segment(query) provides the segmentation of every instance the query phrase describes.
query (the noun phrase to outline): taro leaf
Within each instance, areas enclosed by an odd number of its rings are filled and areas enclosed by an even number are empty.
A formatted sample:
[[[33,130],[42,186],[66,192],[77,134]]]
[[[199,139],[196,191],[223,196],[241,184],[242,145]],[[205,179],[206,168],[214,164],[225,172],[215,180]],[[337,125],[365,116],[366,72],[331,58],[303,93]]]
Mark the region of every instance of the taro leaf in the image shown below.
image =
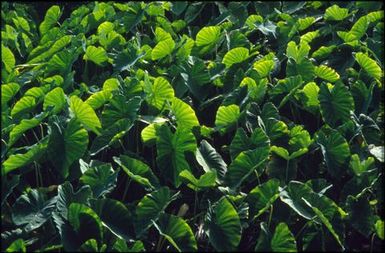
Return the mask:
[[[187,128],[178,128],[175,133],[172,133],[168,126],[163,125],[156,129],[157,137],[157,156],[156,160],[158,165],[162,171],[162,175],[169,181],[171,181],[174,186],[178,187],[181,182],[179,178],[179,173],[186,169],[190,169],[189,165],[185,158],[185,152],[196,152],[196,141],[194,136],[192,132]]]
[[[12,221],[18,226],[24,226],[25,231],[29,232],[33,230],[38,228],[46,222],[51,216],[56,204],[57,198],[55,197],[48,199],[43,192],[36,189],[32,189],[26,193],[22,194],[16,201],[12,208],[13,209],[12,216]]]
[[[1,192],[1,207],[4,204],[8,196],[12,193],[14,188],[19,184],[20,179],[20,175],[15,175],[8,179],[7,176],[2,176],[1,181],[2,185],[1,186],[2,191]]]
[[[270,180],[256,187],[250,191],[245,200],[250,204],[250,212],[253,218],[253,219],[259,217],[263,213],[270,208],[270,207],[275,201],[275,200],[279,198],[279,181],[276,179],[270,179]]]
[[[241,226],[240,219],[236,210],[230,202],[224,197],[215,203],[213,207],[211,207],[206,215],[206,219],[205,224],[207,228],[206,233],[212,246],[218,251],[233,251],[237,250],[239,244],[241,239]]]
[[[105,249],[107,245],[105,244],[102,245],[101,248],[98,248],[98,244],[97,240],[93,239],[88,239],[87,241],[82,244],[79,248],[79,251],[82,252],[105,252]]]
[[[48,9],[45,15],[43,22],[40,24],[39,29],[41,35],[43,35],[47,33],[54,25],[56,25],[61,15],[61,11],[59,6],[55,5],[54,5]]]
[[[324,19],[326,20],[339,21],[343,20],[349,16],[349,10],[345,8],[341,8],[337,5],[333,5],[333,6],[327,8],[324,15]]]
[[[83,156],[87,148],[88,144],[88,134],[86,130],[76,120],[72,120],[68,122],[66,129],[62,129],[57,122],[53,123],[51,126],[50,135],[50,139],[48,145],[48,156],[57,170],[58,173],[65,178],[69,175],[69,167],[76,161]]]
[[[294,41],[290,41],[287,45],[286,55],[288,58],[292,58],[297,64],[300,64],[307,56],[310,50],[310,46],[306,43],[299,44],[298,47]]]
[[[350,116],[350,111],[354,110],[354,101],[352,96],[346,86],[341,83],[337,83],[330,91],[326,84],[322,83],[320,89],[318,97],[320,104],[321,114],[324,121],[331,126],[335,127],[349,120]]]
[[[112,54],[114,71],[121,72],[122,72],[126,70],[130,70],[141,58],[145,57],[145,53],[141,53],[137,52],[137,50],[130,45],[128,45],[127,48],[122,51],[115,54]]]
[[[360,176],[363,172],[367,171],[371,168],[375,161],[373,157],[369,157],[365,160],[361,161],[358,155],[356,154],[351,155],[350,166],[355,174],[355,175]]]
[[[146,97],[146,101],[152,106],[160,110],[164,107],[166,99],[167,100],[172,100],[174,97],[174,91],[172,87],[169,82],[165,78],[161,77],[157,77],[152,85],[150,84],[144,86],[144,91],[145,91],[147,95]]]
[[[377,63],[376,61],[375,61],[365,54],[361,52],[355,54],[355,58],[356,60],[363,69],[372,77],[378,80],[380,80],[383,75],[383,72],[381,68]]]
[[[101,128],[101,124],[99,119],[94,111],[91,106],[84,102],[78,97],[75,95],[70,98],[70,108],[74,115],[86,128],[91,130],[97,134],[99,134],[99,129]]]
[[[257,176],[261,175],[264,169],[264,165],[268,158],[269,150],[269,146],[265,147],[260,147],[253,150],[244,151],[239,154],[231,164],[227,171],[226,178],[227,182],[230,187],[235,188],[239,187],[252,173],[256,172]]]
[[[101,66],[105,65],[103,64],[108,61],[108,58],[107,53],[103,47],[88,46],[87,48],[84,56],[83,59],[87,61],[91,61],[100,66]]]
[[[16,117],[27,112],[31,111],[36,105],[36,101],[34,97],[30,96],[23,96],[21,99],[16,102],[11,111],[11,115],[12,117]]]
[[[170,244],[179,252],[187,252],[185,251],[191,252],[197,250],[197,244],[193,233],[190,227],[187,222],[180,217],[164,213],[162,213],[159,218],[157,222],[153,221],[155,227],[161,235],[165,237]]]
[[[16,169],[19,169],[39,159],[47,149],[47,143],[48,139],[47,138],[42,141],[34,145],[27,148],[27,152],[20,154],[21,153],[10,155],[7,160],[4,161],[2,165],[2,176],[3,176],[12,171]]]
[[[258,74],[258,78],[261,79],[267,77],[274,68],[275,64],[273,60],[269,60],[261,59],[253,64],[254,71],[255,69]]]
[[[9,136],[8,147],[9,147],[13,146],[20,137],[27,131],[39,125],[41,122],[46,116],[47,115],[43,113],[38,115],[37,114],[34,118],[28,119],[22,119],[19,124],[13,127],[9,134]]]
[[[343,165],[350,156],[350,151],[349,146],[347,142],[344,138],[338,131],[334,130],[330,130],[330,134],[327,134],[322,131],[319,132],[316,139],[317,143],[320,145],[324,160],[327,166],[329,173],[333,176],[339,176],[342,172],[341,170]]]
[[[195,126],[199,126],[199,122],[196,116],[195,112],[191,107],[191,106],[179,99],[175,97],[172,101],[171,110],[175,117],[176,118],[177,126],[180,127],[184,128],[189,129],[193,128]]]
[[[118,171],[114,171],[110,164],[102,164],[100,165],[92,166],[86,170],[80,178],[80,182],[91,187],[94,197],[98,198],[107,194],[111,192],[116,186],[117,181]]]
[[[295,239],[288,227],[287,224],[282,222],[283,223],[280,223],[276,226],[275,231],[271,239],[270,245],[271,247],[272,252],[297,252],[297,248]]]
[[[70,182],[66,181],[61,185],[58,186],[58,190],[56,206],[55,210],[53,213],[53,218],[60,235],[62,236],[64,223],[68,218],[68,209],[71,203],[87,203],[88,198],[91,197],[92,192],[89,186],[83,186],[76,192],[73,191],[73,188]]]
[[[2,84],[1,87],[1,103],[2,107],[6,105],[18,92],[20,88],[20,85],[16,83],[10,83],[6,84]]]
[[[92,143],[90,150],[89,150],[91,155],[93,156],[97,154],[101,151],[110,146],[114,143],[119,139],[121,138],[132,128],[133,124],[132,120],[128,119],[119,119],[110,126],[103,130],[100,135],[96,137]]]
[[[127,240],[131,240],[134,236],[133,229],[133,221],[131,212],[127,208],[122,202],[113,199],[105,198],[107,199],[90,200],[92,208],[100,218],[102,222],[103,226],[107,227],[109,230],[120,238]]]
[[[5,251],[6,252],[26,252],[26,246],[23,239],[17,239],[10,244]]]
[[[96,213],[89,207],[83,204],[79,203],[71,203],[68,209],[68,220],[71,227],[71,231],[74,236],[76,236],[76,240],[72,241],[69,245],[66,241],[67,248],[70,245],[75,248],[79,247],[90,239],[93,238],[100,241],[102,236],[102,224],[100,219]]]
[[[107,127],[107,128],[111,126],[118,121],[122,119],[127,119],[132,122],[137,118],[137,113],[140,108],[142,100],[138,95],[128,99],[122,94],[114,94],[112,99],[109,104],[106,105],[104,110],[102,114],[102,119],[103,127]],[[106,135],[110,135],[106,131],[102,131]]]
[[[368,148],[370,153],[379,161],[382,163],[384,162],[384,146],[376,146],[372,144],[370,144]]]
[[[333,83],[340,79],[340,75],[333,69],[327,66],[323,65],[315,67],[314,71],[316,76],[325,80],[329,82]]]
[[[312,58],[321,59],[325,58],[331,54],[337,47],[338,46],[333,45],[329,46],[326,46],[328,47],[322,46],[318,49],[312,53]]]
[[[172,195],[168,187],[163,187],[153,192],[148,194],[141,199],[136,208],[136,218],[134,222],[135,226],[136,235],[140,236],[150,227],[152,226],[152,221],[156,222],[162,212],[163,213],[167,206],[174,200],[175,200],[179,193]]]
[[[238,47],[232,49],[225,54],[222,61],[226,66],[226,68],[230,68],[233,64],[241,62],[247,59],[249,55],[249,50],[246,48],[242,47]]]
[[[382,240],[384,240],[384,221],[379,219],[375,224],[376,233],[378,237]]]
[[[305,203],[310,207],[311,207],[314,212],[317,216],[322,222],[330,232],[336,240],[343,250],[345,250],[345,248],[339,236],[334,229],[332,223],[331,225],[330,221],[324,214],[321,210],[311,204],[304,198],[302,198]]]
[[[200,47],[203,46],[211,46],[217,43],[219,39],[221,34],[221,30],[219,26],[206,26],[208,27],[204,27],[197,33],[196,40],[196,45]]]
[[[265,222],[261,222],[260,225],[260,230],[258,239],[254,250],[256,251],[254,252],[265,252],[272,251],[271,248],[270,241],[272,236],[270,231]]]
[[[318,110],[319,106],[320,103],[318,99],[319,89],[318,85],[314,82],[309,82],[303,87],[302,91],[304,95],[305,99],[304,100],[304,104],[308,110],[309,110],[313,113],[314,113]]]
[[[151,57],[153,61],[161,59],[171,54],[175,47],[175,43],[173,39],[171,38],[159,42],[152,50],[151,53]]]
[[[205,174],[201,175],[199,179],[195,178],[195,176],[188,170],[183,170],[179,175],[179,176],[183,182],[184,181],[187,185],[189,187],[195,191],[197,191],[201,190],[205,188],[209,188],[215,186],[216,176],[216,172],[215,170],[206,172]]]
[[[267,136],[261,128],[256,128],[252,134],[249,138],[246,133],[243,129],[244,128],[238,128],[236,133],[230,145],[230,154],[233,160],[237,155],[243,151],[250,150],[254,149],[258,147],[268,147],[270,143],[270,142]]]
[[[131,179],[138,183],[142,185],[147,189],[145,190],[153,190],[157,188],[159,188],[160,184],[158,179],[152,171],[148,165],[141,161],[140,160],[129,157],[129,156],[122,155],[119,157],[113,157],[114,161],[118,164]]]
[[[2,48],[1,52],[2,61],[4,64],[6,70],[10,73],[13,69],[15,66],[15,59],[14,55],[11,50],[7,47],[5,47],[2,43]]]
[[[66,103],[65,95],[63,89],[60,87],[56,87],[45,95],[44,100],[43,106],[43,110],[48,110],[46,109],[50,106],[53,106],[54,108],[52,112],[53,114],[57,114],[58,113],[62,110]]]
[[[145,250],[143,243],[140,241],[139,240],[134,242],[130,247],[128,247],[125,240],[121,239],[118,238],[115,242],[113,246],[113,251],[118,252],[144,252]]]
[[[352,196],[348,196],[347,201],[347,208],[349,215],[348,219],[351,226],[358,231],[363,235],[368,238],[372,232],[374,232],[375,219],[373,211],[368,199],[367,194],[362,194],[361,196],[357,197]]]
[[[227,171],[227,165],[223,160],[221,156],[206,140],[202,140],[198,149],[197,150],[196,155],[196,159],[198,162],[203,168],[205,172],[214,171],[216,171],[216,173],[218,177],[218,182],[222,182],[224,179],[225,175]]]
[[[237,121],[240,115],[240,109],[238,105],[232,104],[233,105],[224,106],[220,106],[217,111],[215,120],[215,124],[217,128],[221,129],[221,132],[225,132],[227,128],[228,128],[234,125]]]

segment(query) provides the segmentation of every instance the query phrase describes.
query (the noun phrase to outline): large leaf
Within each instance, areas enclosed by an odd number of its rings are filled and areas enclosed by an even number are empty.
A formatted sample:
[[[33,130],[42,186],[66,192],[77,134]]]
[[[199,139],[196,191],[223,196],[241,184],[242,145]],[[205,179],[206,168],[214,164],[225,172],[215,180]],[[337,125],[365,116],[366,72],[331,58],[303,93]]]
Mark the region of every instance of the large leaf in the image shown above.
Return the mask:
[[[11,146],[28,130],[38,126],[45,117],[45,115],[43,114],[41,114],[31,119],[22,119],[20,123],[12,128],[11,132],[9,134],[9,138],[8,145]]]
[[[176,199],[177,195],[178,194],[172,195],[168,187],[163,187],[153,192],[148,194],[141,199],[136,208],[135,231],[139,236],[143,233],[150,227],[153,225],[152,221],[156,222],[160,215],[165,210],[169,203]]]
[[[23,96],[21,99],[16,102],[11,111],[11,116],[13,117],[17,117],[17,116],[30,111],[35,107],[36,103],[36,101],[34,97],[30,96]]]
[[[166,99],[167,100],[172,100],[174,97],[174,91],[172,87],[168,81],[164,78],[162,77],[158,77],[154,80],[153,84],[145,85],[144,89],[147,94],[146,99],[147,102],[152,106],[153,106],[159,110],[160,110],[164,107]]]
[[[38,228],[46,222],[50,218],[55,207],[56,198],[47,199],[46,195],[41,191],[37,189],[32,189],[26,193],[25,193],[18,198],[13,206],[12,219],[14,223],[18,226],[24,226],[24,229],[28,232]]]
[[[175,97],[172,101],[171,110],[172,112],[175,116],[178,127],[181,127],[190,129],[195,126],[199,126],[199,122],[196,116],[195,112],[191,107],[191,106],[179,99]]]
[[[1,53],[2,61],[4,64],[7,71],[7,72],[11,72],[15,66],[15,59],[14,55],[11,50],[7,47],[5,47],[2,43],[2,48]]]
[[[58,173],[60,173],[65,179],[69,173],[69,168],[73,163],[83,156],[86,151],[88,144],[88,134],[86,130],[75,120],[68,121],[67,128],[63,129],[56,121],[51,127],[51,131],[50,140],[48,144],[48,150],[47,150],[49,158],[52,162],[56,168]]]
[[[323,65],[315,67],[315,75],[325,80],[333,83],[340,79],[340,75],[333,69],[327,66]]]
[[[264,165],[267,159],[268,159],[269,149],[268,147],[261,147],[253,150],[244,151],[239,154],[231,164],[227,172],[226,177],[229,187],[236,188],[242,185],[243,181],[245,181],[252,173],[256,172],[258,176],[261,175],[264,169]]]
[[[133,218],[131,213],[123,203],[119,201],[113,199],[105,198],[106,199],[90,200],[92,208],[100,218],[103,225],[120,238],[127,240],[132,239],[134,235],[133,228]]]
[[[230,68],[233,64],[241,62],[247,59],[249,55],[249,51],[247,48],[241,47],[236,47],[238,48],[234,48],[227,52],[223,58],[222,63],[226,64],[226,68]]]
[[[93,196],[98,197],[103,196],[108,193],[109,193],[115,188],[117,181],[118,171],[114,171],[110,164],[102,164],[98,165],[92,166],[86,170],[80,178],[79,178],[82,183],[90,186],[93,192]]]
[[[346,86],[341,83],[337,83],[330,91],[326,84],[321,84],[321,85],[318,97],[320,104],[321,113],[324,120],[328,124],[333,127],[337,126],[347,121],[350,117],[350,113],[354,108],[354,102],[353,98],[351,94],[348,90]]]
[[[380,80],[383,75],[383,72],[381,68],[377,63],[377,62],[372,59],[367,55],[361,52],[355,54],[355,58],[358,63],[370,76],[376,78],[374,79]]]
[[[212,246],[218,251],[236,251],[241,239],[241,226],[240,219],[236,210],[230,202],[224,197],[216,203],[209,211],[206,216],[206,226],[207,228],[206,233]]]
[[[59,6],[55,5],[54,5],[48,9],[46,13],[43,21],[40,25],[39,28],[39,30],[42,35],[47,33],[58,21],[61,15],[61,11]]]
[[[297,252],[296,242],[294,237],[290,230],[289,229],[286,223],[279,223],[276,227],[272,238],[270,243],[272,252]]]
[[[11,100],[19,90],[20,89],[20,85],[16,83],[9,83],[7,84],[2,84],[1,87],[1,105],[4,106],[7,102]]]
[[[78,97],[75,95],[70,98],[70,107],[75,117],[87,128],[98,134],[99,134],[99,128],[101,128],[101,124],[99,119],[94,111],[91,106],[84,102]]]
[[[171,38],[159,42],[152,50],[151,52],[151,56],[152,60],[158,60],[163,58],[171,54],[175,47],[175,43],[173,39]]]
[[[232,104],[233,105],[224,106],[220,106],[217,111],[215,121],[215,125],[224,132],[226,129],[236,123],[240,115],[240,110],[238,105]]]
[[[223,160],[221,156],[206,140],[202,140],[198,149],[197,150],[196,154],[196,158],[198,162],[203,168],[205,172],[214,171],[215,171],[218,176],[218,181],[223,181],[225,175],[227,171],[227,165]]]
[[[100,47],[90,46],[87,47],[84,57],[82,58],[87,61],[91,61],[100,66],[104,66],[102,65],[109,60],[108,59],[107,53],[104,48]]]
[[[188,170],[183,170],[179,175],[179,176],[183,182],[184,181],[187,185],[189,187],[195,191],[197,191],[201,190],[205,188],[209,188],[215,186],[216,176],[216,171],[209,171],[202,175],[201,175],[199,179],[198,179]]]
[[[343,20],[347,17],[349,16],[349,10],[345,8],[341,8],[337,5],[333,5],[333,6],[327,8],[324,15],[324,19],[326,20],[339,21]]]
[[[193,233],[189,225],[182,218],[172,215],[164,213],[160,215],[158,222],[154,222],[154,225],[160,234],[165,237],[172,246],[179,252],[184,252],[188,251],[189,252],[197,250],[197,244]]]
[[[158,178],[156,177],[149,166],[140,160],[129,157],[129,156],[122,155],[119,157],[114,157],[114,161],[119,164],[127,175],[133,180],[138,183],[147,188],[145,189],[153,190],[160,187],[158,186],[160,186]]]
[[[52,111],[52,113],[56,114],[60,112],[65,105],[66,103],[65,95],[63,90],[61,87],[57,87],[46,94],[44,98],[43,109],[46,110],[49,106],[53,106],[54,108]]]
[[[167,126],[163,125],[158,128],[156,132],[158,137],[157,142],[157,156],[156,160],[159,167],[161,168],[163,176],[174,185],[178,187],[181,182],[179,178],[179,173],[185,169],[190,170],[190,167],[185,157],[185,152],[195,152],[196,148],[196,141],[194,136],[191,131],[187,128],[178,128],[173,134]]]
[[[204,27],[197,33],[196,40],[196,45],[199,46],[206,46],[216,44],[219,39],[221,34],[220,31],[220,27],[218,26],[206,26],[208,27]]]
[[[255,218],[259,217],[260,215],[270,208],[270,206],[274,203],[277,198],[279,198],[279,180],[275,179],[270,179],[270,180],[258,186],[251,190],[247,196],[247,200],[250,206],[250,211],[251,215]]]

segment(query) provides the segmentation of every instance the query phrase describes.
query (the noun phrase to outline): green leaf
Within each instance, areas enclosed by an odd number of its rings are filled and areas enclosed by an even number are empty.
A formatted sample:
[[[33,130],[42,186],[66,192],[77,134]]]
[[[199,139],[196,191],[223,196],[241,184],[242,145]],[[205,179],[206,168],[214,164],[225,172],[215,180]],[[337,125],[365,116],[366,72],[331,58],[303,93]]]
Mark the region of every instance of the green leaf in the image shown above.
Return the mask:
[[[15,175],[10,178],[8,178],[5,176],[1,178],[1,184],[2,182],[1,189],[1,206],[3,206],[3,205],[7,199],[7,198],[13,191],[15,187],[19,185],[20,179],[20,175]]]
[[[99,119],[94,111],[91,106],[84,102],[78,97],[75,95],[70,97],[70,107],[74,115],[84,126],[97,134],[100,134],[99,129],[101,128],[101,124]]]
[[[221,156],[206,140],[202,140],[198,149],[197,150],[196,154],[196,158],[198,162],[203,168],[205,172],[215,171],[218,176],[218,181],[220,182],[224,180],[225,175],[227,171],[227,165],[223,160]]]
[[[83,59],[87,61],[91,61],[100,66],[103,66],[105,62],[109,61],[108,60],[107,52],[106,52],[104,48],[100,47],[90,46],[88,46],[85,53],[83,57]]]
[[[377,63],[376,61],[372,59],[367,55],[361,52],[355,54],[355,58],[356,60],[363,69],[372,77],[378,80],[380,80],[383,75],[383,72],[381,68]]]
[[[250,214],[253,219],[258,217],[270,208],[270,207],[275,201],[279,196],[279,180],[275,179],[271,179],[264,183],[257,186],[248,193],[246,200],[250,206]]]
[[[86,170],[80,178],[79,178],[82,183],[90,186],[93,192],[93,196],[98,198],[105,195],[113,190],[116,186],[117,181],[118,171],[114,171],[110,164],[102,164],[100,165],[92,166]]]
[[[249,57],[249,50],[246,48],[242,47],[238,47],[232,49],[225,54],[222,61],[226,66],[226,68],[230,68],[233,64],[241,62],[245,60]]]
[[[307,108],[313,111],[315,111],[318,107],[320,103],[318,97],[319,92],[320,88],[318,86],[315,82],[309,82],[303,87],[302,91],[305,96],[305,101],[304,103]]]
[[[40,114],[31,119],[22,119],[20,123],[12,128],[11,133],[10,131],[8,145],[10,148],[26,131],[35,127],[38,126],[45,117],[45,115],[44,114]]]
[[[355,174],[355,175],[360,176],[363,172],[367,171],[371,168],[375,161],[373,157],[369,157],[365,160],[361,161],[358,155],[356,154],[351,155],[350,166]]]
[[[36,102],[34,97],[30,96],[23,96],[21,99],[16,102],[11,111],[11,115],[12,117],[16,117],[22,114],[30,111],[36,106]]]
[[[157,141],[157,156],[156,160],[158,165],[161,169],[163,175],[165,179],[172,182],[173,185],[177,187],[179,186],[181,182],[179,178],[179,173],[185,169],[189,170],[191,168],[185,158],[185,152],[195,152],[196,148],[196,142],[195,138],[193,134],[189,129],[185,128],[178,128],[173,134],[167,126],[163,125],[156,130],[158,138]]]
[[[2,175],[4,175],[16,169],[19,169],[33,162],[38,160],[41,156],[46,151],[47,147],[47,139],[45,139],[45,141],[36,144],[30,147],[28,147],[27,152],[23,154],[16,154],[10,155],[8,159],[3,162],[2,171]]]
[[[318,97],[320,104],[321,114],[324,121],[331,126],[335,127],[349,120],[350,118],[350,112],[354,110],[354,101],[352,96],[346,86],[341,83],[337,83],[330,91],[326,84],[321,84],[321,85]]]
[[[127,240],[131,240],[133,237],[133,220],[131,212],[127,208],[122,202],[112,199],[105,198],[107,199],[90,200],[92,208],[100,218],[102,222],[103,226],[107,227],[113,233],[120,238]]]
[[[18,198],[12,207],[13,210],[12,215],[12,221],[18,226],[24,226],[25,231],[29,232],[42,226],[51,216],[52,212],[55,208],[56,198],[47,199],[44,193],[36,189],[32,189],[26,193],[25,193]]]
[[[239,154],[231,164],[227,172],[226,177],[229,186],[233,188],[237,188],[237,187],[241,186],[242,182],[248,178],[252,173],[257,172],[258,175],[261,175],[264,169],[264,164],[268,158],[269,150],[269,146],[265,147],[260,147],[253,150],[244,151]]]
[[[236,210],[230,202],[224,197],[214,204],[214,207],[210,208],[206,216],[205,224],[207,228],[206,233],[212,246],[218,251],[236,251],[240,242],[241,238],[241,226],[240,219]]]
[[[289,229],[286,223],[281,222],[276,226],[275,231],[272,238],[270,243],[272,252],[297,252],[297,248],[295,239],[293,235]]]
[[[349,214],[348,219],[350,225],[359,232],[366,237],[368,237],[374,232],[375,226],[375,217],[371,207],[369,203],[369,198],[368,200],[367,194],[360,194],[360,196],[356,197],[349,195],[346,202],[347,204],[347,209]]]
[[[328,47],[322,46],[312,53],[312,57],[318,59],[322,59],[328,57],[337,47],[336,45],[332,45],[330,46],[326,46]]]
[[[338,235],[335,231],[332,225],[328,219],[323,213],[323,212],[316,207],[312,206],[305,198],[302,198],[307,205],[312,208],[312,210],[316,213],[317,217],[319,217],[322,222],[327,228],[331,233],[343,250],[345,250],[345,248],[340,239]]]
[[[219,26],[206,26],[208,27],[204,27],[197,33],[196,40],[196,45],[199,46],[208,46],[213,45],[217,43],[219,39],[221,34],[221,30]]]
[[[171,101],[174,97],[174,91],[171,85],[165,78],[161,77],[157,77],[152,85],[151,84],[147,85],[144,86],[144,91],[147,93],[146,100],[151,106],[153,106],[159,110],[160,110],[164,107],[165,103],[167,100]]]
[[[197,244],[193,233],[189,225],[182,218],[172,215],[164,213],[160,215],[158,222],[154,222],[154,225],[160,234],[160,235],[164,236],[167,240],[178,252],[182,252],[189,251],[189,252],[197,250]]]
[[[17,239],[10,244],[5,251],[6,252],[26,252],[26,246],[23,239]]]
[[[345,139],[339,132],[335,130],[331,130],[330,134],[325,134],[323,131],[319,132],[316,138],[317,143],[320,145],[325,163],[326,163],[329,173],[336,176],[340,173],[340,169],[346,161],[350,156],[350,151],[348,143]]]
[[[160,215],[173,200],[175,200],[179,193],[172,195],[168,187],[161,187],[161,188],[146,195],[141,199],[137,205],[136,210],[135,228],[136,234],[141,235],[148,229],[153,225],[152,221],[156,222]]]
[[[2,84],[1,87],[1,103],[2,107],[4,106],[16,95],[20,88],[19,84],[15,83],[10,83],[6,84]]]
[[[140,241],[136,241],[130,246],[132,247],[128,247],[125,240],[119,239],[117,239],[114,244],[113,247],[113,251],[120,252],[144,252],[145,250],[143,243]]]
[[[310,50],[310,46],[306,43],[301,43],[297,46],[295,42],[294,41],[290,41],[287,45],[286,55],[288,58],[292,58],[297,64],[301,63],[305,58],[306,57],[307,57]]]
[[[333,69],[327,66],[323,65],[319,66],[316,66],[315,69],[315,75],[325,80],[333,83],[340,79],[340,77],[338,73]]]
[[[43,22],[40,24],[39,29],[41,35],[43,35],[47,33],[58,21],[61,15],[61,11],[59,6],[55,5],[54,5],[48,9],[45,15]]]
[[[141,161],[140,160],[129,157],[129,156],[122,155],[119,157],[113,157],[114,161],[118,164],[131,179],[140,184],[147,188],[145,189],[153,190],[160,187],[158,186],[160,186],[158,178],[156,177],[148,165]]]
[[[375,224],[376,233],[378,237],[382,240],[384,240],[384,221],[379,219]]]
[[[172,100],[171,109],[171,110],[174,115],[176,119],[177,125],[178,127],[190,129],[194,127],[195,126],[199,126],[199,122],[196,116],[195,112],[191,107],[191,106],[176,97]]]
[[[275,153],[279,156],[286,160],[290,160],[289,152],[284,148],[283,147],[271,146],[270,151],[271,151]]]
[[[326,20],[339,21],[343,20],[349,16],[349,10],[345,8],[341,8],[337,5],[333,5],[333,6],[327,8],[324,15],[324,19]]]
[[[166,56],[171,55],[171,54],[175,47],[175,43],[173,39],[171,38],[172,39],[168,39],[161,41],[152,49],[151,54],[151,58],[153,61],[161,59],[165,57]]]
[[[57,87],[52,90],[45,95],[44,100],[43,106],[43,110],[48,110],[46,109],[50,106],[52,106],[54,107],[52,113],[55,114],[59,113],[62,110],[66,103],[66,100],[64,92],[62,88],[61,87]]]
[[[197,191],[201,190],[205,188],[209,188],[215,186],[216,176],[216,171],[209,171],[202,175],[201,175],[199,179],[195,178],[195,176],[188,170],[183,170],[179,175],[179,176],[183,182],[184,181],[187,185],[189,187],[195,191]]]
[[[215,120],[215,124],[219,129],[223,129],[221,131],[225,133],[226,129],[234,125],[237,121],[240,115],[240,109],[238,105],[232,104],[233,105],[224,106],[220,106],[217,111]]]
[[[263,78],[267,77],[274,68],[275,64],[273,60],[265,60],[263,59],[258,61],[253,64],[253,68],[257,71],[258,75],[259,78]]]
[[[47,150],[49,159],[52,161],[58,172],[65,178],[69,175],[69,167],[76,161],[83,156],[87,149],[88,145],[88,134],[86,130],[75,120],[71,120],[67,125],[67,126],[64,130],[58,123],[54,123],[51,127],[51,134]]]
[[[16,61],[15,60],[14,54],[12,52],[8,47],[5,47],[2,43],[2,48],[1,53],[2,61],[4,65],[7,72],[10,73],[14,69]]]

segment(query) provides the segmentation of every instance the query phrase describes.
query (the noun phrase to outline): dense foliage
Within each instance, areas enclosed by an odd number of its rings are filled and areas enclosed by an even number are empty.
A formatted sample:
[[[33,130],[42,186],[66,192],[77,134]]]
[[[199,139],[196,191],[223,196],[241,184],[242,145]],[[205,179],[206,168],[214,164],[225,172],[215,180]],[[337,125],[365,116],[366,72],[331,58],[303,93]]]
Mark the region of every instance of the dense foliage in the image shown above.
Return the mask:
[[[378,251],[383,247],[384,233],[383,169],[384,159],[383,45],[384,15],[381,2],[253,2],[150,2],[90,2],[58,5],[33,3],[1,3],[1,134],[2,227],[1,251],[197,251]]]

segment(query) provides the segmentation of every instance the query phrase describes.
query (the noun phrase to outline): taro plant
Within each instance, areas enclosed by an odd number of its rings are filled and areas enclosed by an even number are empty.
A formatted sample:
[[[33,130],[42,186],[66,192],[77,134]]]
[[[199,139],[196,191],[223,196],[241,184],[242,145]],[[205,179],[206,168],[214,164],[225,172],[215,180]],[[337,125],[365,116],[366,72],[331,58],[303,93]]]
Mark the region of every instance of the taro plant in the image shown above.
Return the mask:
[[[384,242],[384,101],[384,53],[383,49],[384,15],[382,2],[325,2],[321,1],[269,2],[128,2],[26,3],[1,2],[1,183],[1,251],[49,251],[127,252],[156,251],[267,251],[282,252],[307,251],[380,251]]]

